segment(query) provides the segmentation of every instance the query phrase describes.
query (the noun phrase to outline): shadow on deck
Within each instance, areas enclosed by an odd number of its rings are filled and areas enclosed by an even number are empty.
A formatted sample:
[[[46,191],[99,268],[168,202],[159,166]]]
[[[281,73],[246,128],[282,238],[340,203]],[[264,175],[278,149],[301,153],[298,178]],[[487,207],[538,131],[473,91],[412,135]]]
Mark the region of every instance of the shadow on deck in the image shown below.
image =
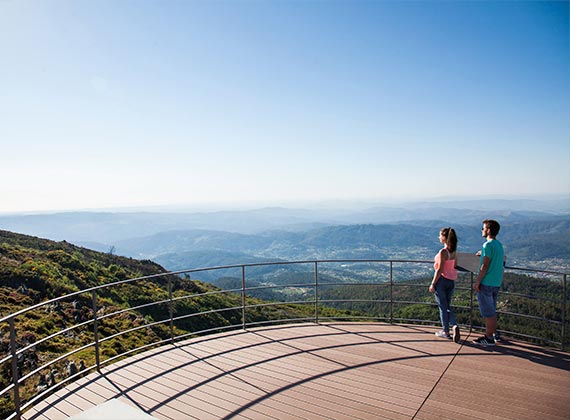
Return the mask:
[[[570,412],[570,354],[516,341],[502,341],[494,348],[480,348],[469,343],[471,338],[464,332],[461,344],[434,337],[434,327],[377,323],[309,323],[238,330],[189,340],[151,350],[106,367],[101,373],[93,373],[71,384],[38,404],[23,415],[23,419],[102,419],[106,418],[157,419],[460,419],[496,418],[509,419],[567,419]]]

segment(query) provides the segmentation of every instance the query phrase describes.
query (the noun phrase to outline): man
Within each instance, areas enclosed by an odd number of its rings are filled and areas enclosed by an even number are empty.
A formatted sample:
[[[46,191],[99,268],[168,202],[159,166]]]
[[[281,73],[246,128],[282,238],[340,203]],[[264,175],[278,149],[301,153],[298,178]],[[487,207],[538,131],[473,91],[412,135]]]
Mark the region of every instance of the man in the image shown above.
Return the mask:
[[[497,318],[496,311],[498,292],[502,282],[504,267],[504,250],[502,244],[496,238],[500,229],[500,225],[496,220],[483,220],[482,234],[487,240],[483,245],[480,254],[480,270],[474,285],[481,314],[485,321],[485,335],[473,341],[474,344],[485,346],[494,346],[495,342],[494,335],[497,329]]]

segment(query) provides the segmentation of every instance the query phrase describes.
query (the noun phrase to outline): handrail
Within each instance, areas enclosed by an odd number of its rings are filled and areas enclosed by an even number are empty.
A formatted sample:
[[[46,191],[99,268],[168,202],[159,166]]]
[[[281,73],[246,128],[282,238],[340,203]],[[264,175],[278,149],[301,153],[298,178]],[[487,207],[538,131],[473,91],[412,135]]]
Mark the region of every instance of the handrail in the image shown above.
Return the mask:
[[[317,323],[322,319],[328,319],[320,311],[325,304],[377,303],[390,305],[388,317],[373,316],[369,313],[347,314],[344,319],[382,319],[391,322],[399,321],[436,323],[430,320],[395,318],[394,313],[395,305],[421,304],[435,306],[434,302],[394,300],[394,291],[398,284],[394,279],[394,264],[431,264],[433,261],[400,259],[327,259],[314,260],[263,262],[195,268],[161,273],[107,283],[71,293],[36,304],[3,317],[0,323],[9,323],[10,353],[0,359],[0,367],[9,361],[12,378],[11,383],[0,391],[0,396],[12,391],[14,410],[7,419],[20,419],[22,412],[42,396],[54,391],[62,384],[77,378],[94,369],[100,372],[101,366],[132,353],[194,335],[203,334],[235,328],[279,322],[311,321]],[[58,303],[85,294],[90,294],[92,318],[79,322],[18,349],[18,336],[15,325],[17,318],[33,310]],[[99,315],[98,299],[100,291],[139,281],[152,281],[166,278],[167,298],[157,300]],[[39,345],[79,328],[92,325],[93,341],[76,347],[48,362],[25,373],[20,370],[19,360],[27,352]],[[23,396],[21,390],[23,383],[47,368],[75,354],[91,347],[95,354],[95,364],[72,374],[58,383],[53,383],[46,389],[38,390],[37,395]],[[240,269],[241,287],[175,296],[172,289],[172,279],[184,280],[179,275],[223,270]],[[543,337],[537,337],[517,332],[506,332],[517,336],[558,345],[565,351],[566,332],[567,273],[557,271],[505,266],[506,270],[561,276],[562,294],[561,299],[545,298],[501,291],[501,294],[532,299],[541,299],[561,306],[561,320],[543,318],[538,316],[502,311],[496,311],[500,314],[548,322],[560,326],[560,342]],[[320,281],[319,265],[328,264],[342,264],[346,263],[387,264],[389,272],[387,280],[382,282],[329,283]],[[304,270],[304,275],[313,272],[313,282],[278,285],[247,286],[247,268],[273,266],[310,265],[312,269]],[[169,337],[141,345],[101,360],[101,344],[135,331],[164,324],[168,325]],[[148,322],[112,333],[101,334],[101,326],[103,321],[117,315],[158,305],[168,305],[168,315],[165,319]],[[239,295],[239,304],[195,313],[174,314],[173,305],[180,301],[212,296],[221,294]],[[389,286],[389,299],[336,299],[321,296],[323,288],[346,287],[352,288],[365,285]],[[247,320],[247,309],[259,309],[281,305],[306,305],[314,306],[314,315],[305,317],[293,317],[281,319]],[[218,315],[233,311],[241,312],[240,323],[215,326],[193,331],[180,331],[176,336],[174,322],[206,315]],[[292,288],[312,290],[312,297],[307,300],[248,302],[248,294],[262,289]],[[470,286],[457,289],[470,290],[469,305],[456,305],[455,308],[469,309],[469,328],[476,328],[474,324],[473,273],[470,273]],[[425,287],[425,284],[405,284],[410,287]]]

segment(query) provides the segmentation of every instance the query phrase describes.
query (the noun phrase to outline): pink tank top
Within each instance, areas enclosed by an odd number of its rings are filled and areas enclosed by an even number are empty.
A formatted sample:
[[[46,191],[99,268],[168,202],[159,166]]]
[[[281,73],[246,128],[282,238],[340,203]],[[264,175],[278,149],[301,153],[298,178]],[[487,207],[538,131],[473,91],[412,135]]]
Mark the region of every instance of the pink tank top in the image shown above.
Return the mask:
[[[448,255],[448,259],[444,262],[442,270],[442,275],[447,279],[452,280],[456,280],[458,275],[457,276],[457,271],[455,268],[455,259],[449,259],[451,256],[448,250],[444,248]],[[437,270],[438,266],[441,262],[439,256],[439,252],[434,259],[434,269]]]

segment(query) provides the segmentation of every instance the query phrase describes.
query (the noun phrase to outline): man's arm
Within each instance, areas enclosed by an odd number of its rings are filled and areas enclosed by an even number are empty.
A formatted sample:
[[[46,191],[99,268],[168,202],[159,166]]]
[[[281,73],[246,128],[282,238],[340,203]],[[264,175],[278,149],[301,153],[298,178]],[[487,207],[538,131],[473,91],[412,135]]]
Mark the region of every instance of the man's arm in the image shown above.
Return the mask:
[[[488,270],[491,260],[489,257],[485,256],[484,255],[482,264],[480,268],[479,273],[476,280],[474,284],[474,290],[477,292],[481,291],[480,290],[480,285],[482,280],[485,276]]]

